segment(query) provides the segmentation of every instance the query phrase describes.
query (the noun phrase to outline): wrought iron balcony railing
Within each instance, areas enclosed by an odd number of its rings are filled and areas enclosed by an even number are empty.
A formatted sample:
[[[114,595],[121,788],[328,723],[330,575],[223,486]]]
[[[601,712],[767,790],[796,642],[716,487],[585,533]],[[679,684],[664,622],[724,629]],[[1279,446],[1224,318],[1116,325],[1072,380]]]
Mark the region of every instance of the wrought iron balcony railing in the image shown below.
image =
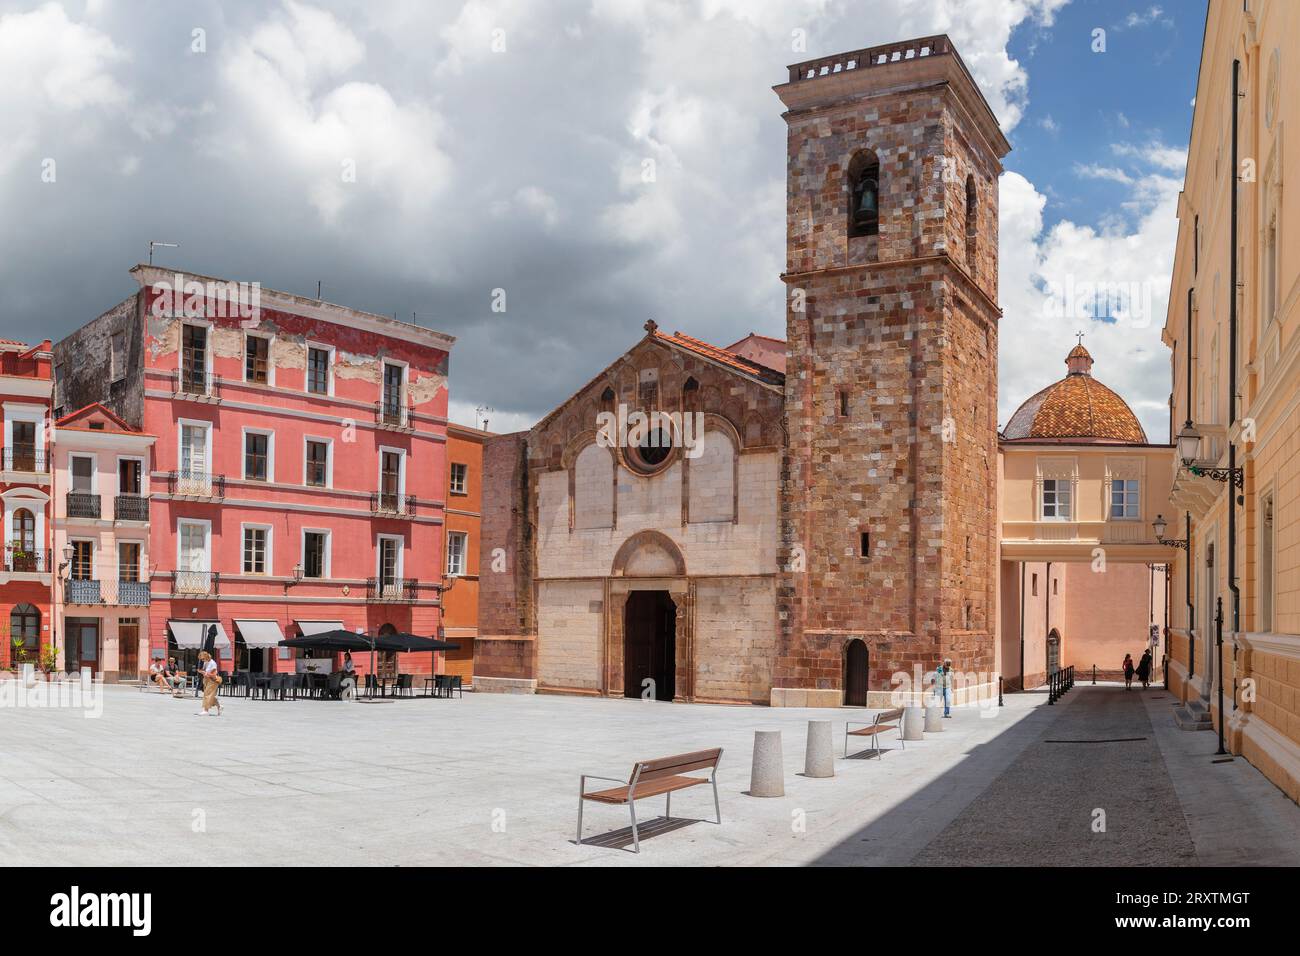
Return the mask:
[[[408,517],[415,514],[416,506],[416,498],[413,494],[404,496],[395,493],[383,492],[373,492],[370,497],[371,512],[376,514]]]
[[[67,516],[71,518],[83,518],[98,519],[102,517],[101,499],[99,495],[82,492],[67,492],[66,499]]]
[[[413,602],[418,599],[419,581],[414,578],[391,577],[377,578],[367,578],[367,600],[379,602]]]
[[[52,570],[51,563],[51,551],[47,549],[24,548],[20,547],[8,546],[5,550],[5,571],[11,573],[48,573]]]
[[[48,472],[48,461],[44,450],[21,445],[3,448],[3,469],[7,471],[24,473],[43,474]]]
[[[225,484],[225,476],[192,470],[168,472],[168,493],[173,496],[210,498],[224,498]]]
[[[214,596],[219,595],[219,573],[208,571],[192,571],[176,570],[172,579],[172,596],[184,596],[191,597]]]
[[[221,379],[213,373],[187,368],[178,368],[173,371],[173,394],[180,395],[214,399],[219,399],[221,392]]]
[[[70,604],[79,605],[97,605],[147,607],[150,603],[150,582],[127,580],[69,579],[65,583],[65,601]]]
[[[410,417],[408,408],[405,404],[382,400],[376,403],[376,423],[381,426],[402,429],[410,427],[409,421]]]
[[[149,521],[149,498],[139,495],[120,494],[114,498],[114,520],[143,521]]]

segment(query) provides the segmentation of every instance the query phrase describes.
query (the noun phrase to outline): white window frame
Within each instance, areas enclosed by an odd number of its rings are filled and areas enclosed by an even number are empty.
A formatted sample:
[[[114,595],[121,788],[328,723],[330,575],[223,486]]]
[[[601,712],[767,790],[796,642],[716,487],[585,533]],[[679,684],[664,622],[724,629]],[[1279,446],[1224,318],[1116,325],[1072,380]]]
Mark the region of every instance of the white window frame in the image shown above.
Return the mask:
[[[114,485],[118,495],[127,494],[123,489],[121,483],[121,473],[120,462],[125,461],[136,461],[140,466],[140,490],[138,494],[143,497],[148,497],[148,479],[147,462],[144,457],[132,455],[117,455],[115,465]]]
[[[257,338],[267,342],[267,380],[264,387],[275,387],[275,367],[272,361],[272,350],[275,339],[273,334],[258,332],[250,330],[244,330],[244,346],[241,356],[241,379],[245,384],[260,385],[264,384],[250,381],[247,376],[247,341],[251,338]]]
[[[241,430],[241,445],[240,452],[242,480],[268,484],[275,484],[275,430],[249,427],[245,426]],[[247,437],[251,434],[267,437],[267,473],[265,479],[250,479],[246,471],[247,461]]]
[[[96,576],[97,567],[98,539],[94,537],[89,537],[82,535],[69,535],[67,539],[67,545],[86,544],[90,546],[90,578],[78,580],[99,580]],[[75,553],[73,560],[68,562],[67,570],[68,580],[74,580],[71,576],[75,557]]]
[[[447,557],[446,564],[446,573],[448,577],[462,577],[466,575],[468,566],[468,544],[469,532],[450,530],[447,533],[446,553]],[[461,568],[457,571],[453,570],[451,566],[452,549],[451,542],[453,538],[461,539]]]
[[[309,341],[305,343],[305,356],[303,390],[306,395],[324,395],[328,397],[333,397],[335,392],[335,365],[336,351],[334,347],[323,343]],[[310,353],[312,349],[322,350],[328,353],[327,374],[327,389],[325,393],[312,392],[309,387],[310,377]]]
[[[300,532],[299,566],[303,568],[304,580],[328,580],[332,578],[332,530],[327,528],[309,527],[303,527]],[[305,550],[305,540],[307,532],[325,535],[325,545],[322,571],[324,575],[320,578],[310,578],[306,577]]]
[[[241,574],[256,577],[270,577],[274,575],[273,554],[273,525],[256,522],[240,522],[240,538],[239,542],[240,550],[239,565]],[[245,535],[248,530],[259,530],[265,532],[264,571],[259,573],[245,570],[244,566],[245,544]]]
[[[35,445],[37,454],[45,454],[47,450],[46,418],[47,410],[44,406],[24,403],[4,402],[4,448],[13,449],[13,423],[17,421],[35,425]]]
[[[332,489],[334,485],[334,476],[333,472],[334,460],[334,439],[326,437],[307,434],[304,437],[302,451],[302,483],[305,488],[316,488],[322,486],[309,485],[307,481],[307,446],[309,442],[324,443],[327,449],[325,485],[322,487]]]
[[[121,546],[134,544],[139,548],[139,559],[137,583],[147,581],[148,568],[147,563],[147,541],[138,538],[120,537],[115,537],[114,542],[115,571],[118,581],[121,582]]]
[[[1041,485],[1039,506],[1040,520],[1045,521],[1060,521],[1067,522],[1073,520],[1074,510],[1073,480],[1066,478],[1044,478]],[[1053,506],[1058,513],[1050,515],[1047,512],[1047,486],[1049,482],[1053,485],[1052,491],[1054,498]],[[1063,485],[1068,509],[1067,513],[1063,515],[1059,513],[1061,502],[1060,495]]]
[[[1141,480],[1137,478],[1117,478],[1111,478],[1109,497],[1107,503],[1107,520],[1120,521],[1140,521],[1142,517],[1142,493]],[[1133,514],[1114,515],[1116,483],[1120,483],[1124,486],[1122,491],[1124,511],[1128,511],[1129,495],[1133,495]],[[1127,489],[1129,484],[1135,486],[1131,492]]]
[[[178,331],[178,346],[177,350],[178,362],[177,368],[183,373],[184,363],[184,328],[188,326],[204,329],[206,334],[205,345],[205,378],[210,381],[213,371],[214,352],[213,341],[214,323],[199,316],[192,317],[183,316]],[[184,310],[182,306],[182,315]]]
[[[12,488],[0,495],[0,501],[3,505],[4,540],[3,545],[6,549],[11,545],[14,539],[13,519],[17,510],[26,509],[32,513],[35,525],[34,549],[43,551],[45,547],[46,512],[50,502],[49,496],[35,488],[25,487]]]
[[[449,466],[449,494],[462,495],[468,495],[468,463],[451,462]],[[459,489],[456,488],[454,477],[456,473],[455,468],[463,468],[463,481]]]
[[[399,455],[400,459],[399,463],[398,490],[399,503],[405,502],[406,494],[407,464],[407,453],[405,449],[388,446],[380,445],[378,449],[377,462],[377,469],[376,490],[382,493],[383,481],[383,458],[385,453],[395,453]]]
[[[90,475],[91,485],[88,494],[99,494],[98,467],[98,455],[93,452],[76,451],[78,452],[69,452],[67,460],[67,487],[69,492],[74,492],[73,483],[73,472],[72,467],[74,459],[89,459],[91,463]]]
[[[178,474],[183,472],[188,464],[183,457],[183,434],[185,426],[198,427],[205,429],[205,454],[206,474],[212,475],[213,464],[212,455],[214,423],[210,421],[179,418],[177,422],[177,453],[176,458]]]
[[[177,572],[192,572],[190,568],[182,567],[183,525],[200,526],[204,528],[205,554],[205,563],[207,567],[203,569],[205,573],[212,573],[212,523],[210,519],[179,517],[176,523],[176,563],[175,567]]]
[[[398,545],[396,577],[399,581],[404,581],[405,577],[404,570],[404,557],[406,540],[404,535],[398,534],[377,533],[375,541],[375,552],[376,556],[375,575],[377,584],[382,586],[382,542],[386,540],[396,541]]]
[[[407,399],[409,391],[409,363],[395,358],[385,357],[380,359],[379,400],[382,406],[384,399],[384,390],[386,366],[395,366],[401,368],[401,408],[404,414],[407,407]]]

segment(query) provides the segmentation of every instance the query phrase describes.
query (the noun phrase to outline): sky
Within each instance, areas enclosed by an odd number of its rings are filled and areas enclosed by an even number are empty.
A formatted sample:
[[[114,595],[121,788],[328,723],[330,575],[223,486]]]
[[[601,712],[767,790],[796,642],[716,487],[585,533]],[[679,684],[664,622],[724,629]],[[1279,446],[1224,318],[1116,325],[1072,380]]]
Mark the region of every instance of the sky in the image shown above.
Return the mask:
[[[42,3],[0,2],[0,336],[27,341],[60,338],[135,291],[129,267],[147,259],[150,240],[179,243],[155,253],[155,263],[310,296],[402,318],[452,334],[451,418],[472,425],[484,406],[493,432],[529,427],[639,340],[646,320],[725,346],[752,331],[784,338],[785,129],[774,87],[790,62],[943,31],[950,35],[1013,145],[1000,184],[1000,424],[1031,394],[1063,375],[1065,354],[1083,331],[1097,377],[1128,399],[1153,441],[1167,440],[1170,356],[1158,339],[1165,313],[1205,12],[1203,0],[1151,4],[1094,0],[266,0],[52,0]]]

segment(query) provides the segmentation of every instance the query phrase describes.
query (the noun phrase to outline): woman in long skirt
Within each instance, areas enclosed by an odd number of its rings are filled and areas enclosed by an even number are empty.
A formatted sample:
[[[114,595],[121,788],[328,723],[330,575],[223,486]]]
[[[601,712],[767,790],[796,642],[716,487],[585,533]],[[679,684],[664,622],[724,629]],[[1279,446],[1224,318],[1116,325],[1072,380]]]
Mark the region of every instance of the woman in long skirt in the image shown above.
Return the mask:
[[[212,716],[212,707],[216,709],[215,716],[220,716],[222,709],[217,697],[220,681],[218,666],[216,662],[206,650],[199,653],[199,659],[201,663],[203,684],[203,714]]]

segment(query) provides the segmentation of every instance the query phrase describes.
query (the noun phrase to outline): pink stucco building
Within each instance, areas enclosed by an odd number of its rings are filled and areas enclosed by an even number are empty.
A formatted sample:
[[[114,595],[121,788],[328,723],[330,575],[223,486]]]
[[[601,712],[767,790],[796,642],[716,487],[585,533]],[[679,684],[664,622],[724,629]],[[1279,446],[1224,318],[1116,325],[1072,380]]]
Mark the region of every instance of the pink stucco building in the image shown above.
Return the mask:
[[[221,667],[286,672],[308,666],[278,640],[335,627],[374,632],[394,630],[434,636],[439,626],[442,576],[448,357],[453,338],[427,328],[294,295],[141,265],[131,270],[140,290],[55,346],[57,405],[71,407],[100,400],[130,424],[156,436],[149,465],[151,586],[149,645],[154,656],[168,649],[187,658],[209,626],[216,624]],[[399,668],[412,674],[431,670],[430,655],[412,655]]]

